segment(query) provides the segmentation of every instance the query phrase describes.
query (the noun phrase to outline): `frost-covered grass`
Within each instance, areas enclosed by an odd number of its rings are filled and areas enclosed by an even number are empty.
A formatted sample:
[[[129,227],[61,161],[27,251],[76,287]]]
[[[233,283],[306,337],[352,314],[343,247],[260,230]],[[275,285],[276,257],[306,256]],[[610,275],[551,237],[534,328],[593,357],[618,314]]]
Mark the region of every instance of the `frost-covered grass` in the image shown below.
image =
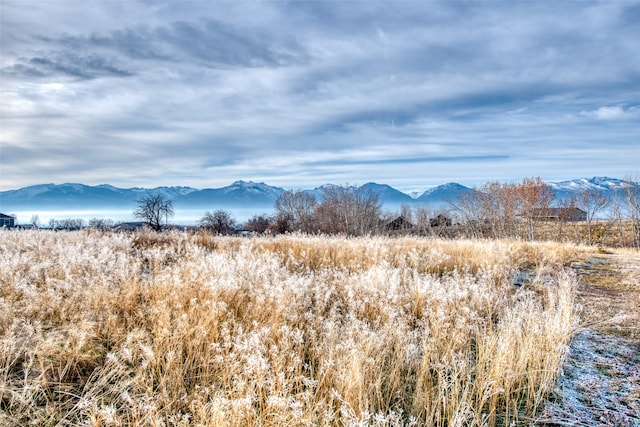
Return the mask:
[[[449,426],[502,425],[531,420],[554,384],[576,324],[573,300],[576,279],[561,268],[582,249],[573,246],[512,241],[452,241],[412,238],[359,238],[290,236],[248,239],[174,233],[103,234],[96,232],[3,231],[0,240],[0,425],[125,425],[280,426],[303,425],[358,426],[432,425]],[[514,288],[512,278],[523,268],[536,272],[532,283]]]
[[[552,399],[546,404],[542,414],[538,421],[538,425],[582,427],[599,426],[637,427],[640,423],[640,373],[637,369],[640,365],[640,355],[638,342],[618,335],[597,332],[585,329],[573,339],[570,349],[570,355],[557,384],[554,394],[557,399]]]

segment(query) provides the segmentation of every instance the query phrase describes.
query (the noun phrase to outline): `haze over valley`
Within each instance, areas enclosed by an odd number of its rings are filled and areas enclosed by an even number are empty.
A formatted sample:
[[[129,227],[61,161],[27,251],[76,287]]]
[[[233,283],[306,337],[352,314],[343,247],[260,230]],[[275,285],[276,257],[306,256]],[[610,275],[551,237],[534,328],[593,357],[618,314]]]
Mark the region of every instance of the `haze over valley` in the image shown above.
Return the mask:
[[[138,200],[147,194],[161,194],[174,203],[175,215],[170,221],[175,224],[190,225],[197,223],[205,212],[220,209],[228,210],[239,222],[258,214],[272,214],[276,198],[287,189],[248,181],[237,181],[226,187],[197,189],[183,186],[144,188],[119,188],[108,184],[92,186],[75,183],[57,184],[44,184],[0,192],[0,212],[16,215],[19,223],[28,223],[35,214],[43,224],[51,219],[80,218],[87,221],[93,218],[111,219],[117,222],[134,220],[133,211]],[[457,183],[447,183],[410,194],[402,192],[388,185],[369,182],[359,186],[376,195],[384,211],[397,212],[404,205],[414,207],[426,207],[434,212],[450,210],[459,197],[476,190]],[[594,190],[610,198],[622,196],[629,182],[619,178],[595,177],[550,183],[558,201],[587,190]],[[325,187],[339,184],[325,184],[318,187],[304,190],[320,201]],[[640,188],[637,182],[630,183]]]

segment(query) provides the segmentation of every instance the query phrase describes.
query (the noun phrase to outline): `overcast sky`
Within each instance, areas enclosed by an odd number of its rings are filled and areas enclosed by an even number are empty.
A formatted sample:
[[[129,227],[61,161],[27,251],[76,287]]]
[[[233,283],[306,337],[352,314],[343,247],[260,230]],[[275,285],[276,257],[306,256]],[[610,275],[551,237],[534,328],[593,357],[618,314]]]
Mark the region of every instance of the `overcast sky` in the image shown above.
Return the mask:
[[[106,183],[122,187],[180,185],[200,188],[225,186],[240,178],[288,188],[311,188],[328,182],[343,184],[386,183],[406,192],[454,181],[470,186],[492,181],[510,181],[539,176],[548,181],[605,175],[620,178],[640,174],[640,1],[348,1],[268,1],[0,0],[1,136],[0,191],[41,183],[79,182],[92,185]]]

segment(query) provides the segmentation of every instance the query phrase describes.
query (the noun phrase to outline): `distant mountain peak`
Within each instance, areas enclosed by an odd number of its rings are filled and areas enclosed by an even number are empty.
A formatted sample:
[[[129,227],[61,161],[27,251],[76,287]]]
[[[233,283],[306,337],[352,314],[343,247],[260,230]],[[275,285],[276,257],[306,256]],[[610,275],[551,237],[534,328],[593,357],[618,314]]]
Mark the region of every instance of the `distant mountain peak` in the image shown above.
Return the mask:
[[[256,184],[252,181],[236,180],[229,186],[233,187],[236,186],[242,186],[252,185]]]
[[[106,184],[100,184],[96,186],[102,188],[113,190],[120,190],[112,185]]]
[[[465,190],[469,189],[469,188],[455,182],[450,182],[434,187],[433,187],[425,191],[423,194],[425,193],[429,194],[439,192],[455,190]]]
[[[547,183],[555,192],[571,192],[588,190],[603,191],[615,191],[622,190],[629,182],[621,179],[602,176],[587,178],[584,177],[571,180],[556,182],[551,182]]]
[[[230,187],[271,187],[269,186],[263,182],[246,181],[242,180],[237,180],[230,185]]]
[[[454,182],[443,184],[424,191],[416,200],[428,203],[443,203],[454,202],[463,194],[476,191],[470,188]]]
[[[363,185],[359,188],[378,189],[384,191],[400,191],[386,184],[381,184],[373,182],[369,182]]]
[[[263,182],[255,183],[257,182],[249,181],[238,180],[238,181],[233,182],[230,186],[221,188],[220,190],[226,193],[236,193],[243,192],[251,194],[267,194],[265,195],[274,194],[278,195],[285,190],[278,187],[269,186]]]

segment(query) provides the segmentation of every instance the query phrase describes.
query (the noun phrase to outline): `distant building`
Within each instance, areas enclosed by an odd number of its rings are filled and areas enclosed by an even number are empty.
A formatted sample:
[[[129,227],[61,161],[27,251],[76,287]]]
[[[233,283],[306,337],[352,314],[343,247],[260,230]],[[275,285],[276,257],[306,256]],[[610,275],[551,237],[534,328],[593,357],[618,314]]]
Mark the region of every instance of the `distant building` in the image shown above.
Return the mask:
[[[16,224],[15,223],[15,218],[9,215],[4,214],[0,213],[0,228],[14,228]]]
[[[430,227],[447,227],[452,225],[452,223],[451,219],[441,214],[439,214],[434,218],[430,219]]]
[[[413,229],[413,225],[408,221],[401,215],[395,219],[389,222],[385,226],[386,231],[402,231],[409,230]]]
[[[144,229],[144,228],[148,227],[148,223],[144,222],[123,222],[114,226],[113,229],[115,231],[135,231]]]
[[[33,224],[22,224],[16,226],[17,228],[25,230],[31,230],[38,229],[37,225]]]
[[[536,209],[533,216],[535,219],[543,221],[586,221],[587,217],[587,213],[581,209],[574,207],[570,207],[568,208],[556,208]]]

